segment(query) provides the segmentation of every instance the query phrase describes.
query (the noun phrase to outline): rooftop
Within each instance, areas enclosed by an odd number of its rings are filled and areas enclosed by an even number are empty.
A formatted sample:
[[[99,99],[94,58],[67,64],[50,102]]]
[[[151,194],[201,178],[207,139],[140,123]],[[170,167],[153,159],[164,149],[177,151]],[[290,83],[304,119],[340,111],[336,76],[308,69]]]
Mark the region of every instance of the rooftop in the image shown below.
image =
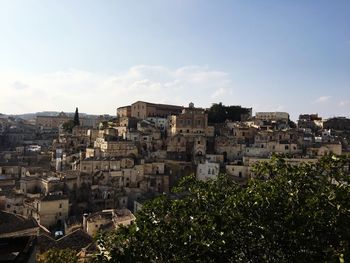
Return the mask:
[[[15,232],[21,231],[38,228],[38,225],[34,219],[27,219],[21,216],[14,214],[2,211],[0,211],[0,237],[6,237],[8,233],[9,234]]]

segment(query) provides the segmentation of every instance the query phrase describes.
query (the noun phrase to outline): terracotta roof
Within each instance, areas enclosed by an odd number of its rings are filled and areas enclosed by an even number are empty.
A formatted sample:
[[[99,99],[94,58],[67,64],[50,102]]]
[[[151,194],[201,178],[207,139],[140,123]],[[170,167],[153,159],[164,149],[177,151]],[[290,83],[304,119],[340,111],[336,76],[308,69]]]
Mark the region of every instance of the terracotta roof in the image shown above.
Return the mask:
[[[43,197],[42,196],[41,201],[49,201],[64,200],[68,199],[68,197],[64,195],[47,195]]]
[[[71,233],[56,240],[45,234],[40,235],[38,238],[38,248],[41,253],[53,248],[61,249],[65,249],[68,248],[77,251],[79,251],[84,248],[91,247],[94,242],[93,238],[81,229],[77,229]]]
[[[0,237],[3,235],[9,234],[13,232],[21,231],[26,230],[33,229],[38,227],[38,225],[34,219],[27,219],[21,216],[14,214],[2,211],[0,211]]]
[[[46,234],[42,234],[38,236],[37,241],[38,250],[42,253],[54,247],[55,244],[55,240],[51,237]]]
[[[93,238],[81,229],[77,229],[71,233],[59,239],[55,242],[54,246],[60,249],[62,249],[69,248],[77,251],[88,246],[92,243],[93,243]]]

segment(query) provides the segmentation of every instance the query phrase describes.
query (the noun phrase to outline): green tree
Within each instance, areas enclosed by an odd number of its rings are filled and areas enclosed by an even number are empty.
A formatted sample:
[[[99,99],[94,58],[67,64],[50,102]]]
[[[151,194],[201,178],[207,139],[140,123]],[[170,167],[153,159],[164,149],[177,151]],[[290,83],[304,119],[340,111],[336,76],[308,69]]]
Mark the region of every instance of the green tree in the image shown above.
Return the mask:
[[[62,124],[62,129],[63,127],[64,131],[71,133],[75,125],[73,120],[68,120],[68,121]]]
[[[73,123],[74,121],[74,126],[79,126],[80,124],[79,115],[78,111],[78,107],[76,107],[74,118]]]
[[[78,262],[78,258],[75,251],[70,249],[61,249],[63,250],[55,249],[50,249],[40,256],[38,263],[76,263]]]
[[[176,189],[174,194],[161,196],[145,204],[137,215],[136,224],[119,228],[116,232],[99,234],[98,243],[105,253],[96,254],[96,261],[103,262],[340,262],[349,262],[350,220],[350,182],[348,173],[345,168],[348,164],[344,157],[327,156],[315,164],[305,163],[293,166],[286,163],[284,159],[275,157],[269,162],[257,164],[254,170],[257,177],[250,180],[246,186],[239,186],[226,175],[221,175],[218,179],[205,182],[197,181],[194,176],[185,177]]]
[[[243,115],[248,115],[250,111],[250,109],[241,107],[242,106],[227,106],[223,105],[220,101],[220,103],[215,103],[209,108],[207,112],[208,114],[208,122],[211,123],[223,123],[227,120],[236,121],[241,121]]]

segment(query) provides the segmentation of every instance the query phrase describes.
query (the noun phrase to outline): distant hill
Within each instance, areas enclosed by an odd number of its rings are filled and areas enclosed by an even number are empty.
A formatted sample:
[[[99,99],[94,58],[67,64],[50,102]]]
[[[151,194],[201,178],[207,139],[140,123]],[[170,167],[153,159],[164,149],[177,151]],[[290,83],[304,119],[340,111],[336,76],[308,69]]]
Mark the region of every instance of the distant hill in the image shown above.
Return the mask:
[[[37,115],[38,116],[57,116],[61,113],[57,111],[43,111],[41,112],[31,113],[19,114],[15,115],[17,114],[8,115],[0,114],[0,117],[11,117],[20,118],[24,120],[28,120],[35,119]],[[101,115],[96,115],[83,113],[79,113],[79,116],[82,117],[98,117]],[[67,115],[71,117],[73,117],[75,113],[73,112],[63,112]],[[109,116],[108,114],[107,116]]]

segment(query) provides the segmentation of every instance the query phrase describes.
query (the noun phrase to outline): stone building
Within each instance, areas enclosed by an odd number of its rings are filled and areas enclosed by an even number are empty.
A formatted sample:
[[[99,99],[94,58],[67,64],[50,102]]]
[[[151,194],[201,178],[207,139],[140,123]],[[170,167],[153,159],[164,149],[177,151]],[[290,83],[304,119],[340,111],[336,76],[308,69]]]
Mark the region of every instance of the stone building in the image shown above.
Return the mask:
[[[40,127],[49,128],[57,128],[63,124],[71,119],[72,119],[63,112],[62,112],[57,116],[40,116],[40,115],[36,117],[36,125]]]
[[[189,107],[184,109],[181,114],[177,115],[172,115],[168,117],[168,135],[173,136],[177,134],[182,134],[185,136],[193,136],[197,135],[214,136],[214,127],[208,125],[208,115],[203,108],[195,108],[193,104],[194,103],[190,103]]]
[[[129,141],[107,141],[103,138],[97,138],[94,144],[94,147],[100,149],[101,155],[103,157],[124,157],[134,155],[132,156],[137,156],[138,154],[138,148],[136,147],[135,142]]]
[[[197,169],[197,179],[204,181],[208,180],[209,179],[216,179],[219,174],[220,168],[220,167],[219,163],[211,163],[207,161],[204,163],[202,163],[198,164]]]
[[[63,226],[65,221],[68,217],[69,207],[69,201],[67,196],[61,195],[47,195],[39,198],[35,198],[33,201],[28,200],[24,203],[27,209],[27,216],[30,216],[37,220],[37,222],[47,228],[57,225]]]
[[[131,117],[131,106],[125,106],[117,108],[117,116],[118,118],[125,117]]]
[[[68,116],[66,113],[62,112],[55,116],[44,116],[40,115],[36,117],[36,126],[48,129],[57,128],[59,128],[61,125],[70,120],[73,120],[73,117]],[[95,127],[98,121],[98,118],[92,117],[81,117],[79,118],[80,122],[80,126],[91,127]]]
[[[322,118],[318,116],[317,112],[316,114],[301,114],[300,113],[297,125],[298,123],[298,128],[301,129],[309,129],[312,131],[316,131],[320,129],[322,129],[323,124],[322,122]]]
[[[91,214],[92,215],[85,214],[83,218],[83,229],[91,236],[96,235],[98,231],[103,230],[112,230],[116,229],[121,225],[126,226],[131,224],[135,221],[135,217],[130,210],[126,209],[117,210],[113,209],[108,210],[104,210]]]
[[[336,118],[331,118],[325,121],[324,120],[323,127],[325,129],[342,130],[350,131],[350,119],[349,119],[345,117],[334,117]]]
[[[141,101],[137,101],[131,105],[131,117],[134,117],[140,119],[145,119],[149,117],[166,117],[170,115],[176,115],[181,113],[183,108],[182,106],[170,105],[162,104],[158,104]]]
[[[259,120],[271,121],[274,122],[281,121],[288,122],[289,118],[289,114],[286,112],[256,112],[255,118]]]

